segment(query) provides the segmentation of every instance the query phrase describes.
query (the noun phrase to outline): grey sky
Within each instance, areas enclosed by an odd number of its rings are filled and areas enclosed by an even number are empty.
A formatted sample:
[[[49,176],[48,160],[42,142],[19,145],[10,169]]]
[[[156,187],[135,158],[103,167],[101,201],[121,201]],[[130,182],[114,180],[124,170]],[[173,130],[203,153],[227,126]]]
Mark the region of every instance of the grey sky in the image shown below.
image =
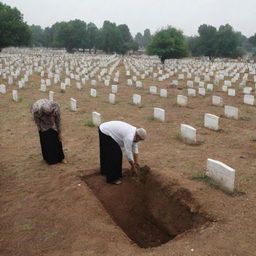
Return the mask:
[[[80,19],[86,22],[92,22],[101,27],[105,19],[118,24],[127,24],[133,36],[138,32],[142,32],[148,27],[152,34],[157,30],[167,25],[171,25],[183,31],[185,35],[196,35],[198,27],[202,24],[207,24],[212,25],[218,28],[221,25],[228,23],[237,31],[241,32],[247,36],[252,36],[256,31],[256,0],[162,0],[0,0],[1,1],[13,7],[17,7],[24,16],[24,19],[29,25],[34,24],[39,25],[44,28],[52,25],[58,21],[68,21],[74,19]]]

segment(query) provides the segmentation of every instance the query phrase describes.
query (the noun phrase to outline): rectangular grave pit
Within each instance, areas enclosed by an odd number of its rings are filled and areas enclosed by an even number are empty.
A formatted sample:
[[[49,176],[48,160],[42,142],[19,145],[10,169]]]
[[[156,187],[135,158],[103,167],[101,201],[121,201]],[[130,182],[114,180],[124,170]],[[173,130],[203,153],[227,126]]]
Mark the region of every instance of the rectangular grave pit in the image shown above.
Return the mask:
[[[117,186],[106,183],[106,178],[95,171],[89,175],[81,177],[104,207],[107,212],[121,229],[125,232],[127,236],[141,248],[157,247],[173,239],[177,236],[192,229],[196,229],[207,224],[210,220],[209,216],[205,213],[199,212],[198,204],[193,199],[191,192],[172,182],[170,187],[163,186],[161,178],[157,176],[152,175],[148,166],[141,168],[138,176],[132,176],[128,175],[122,178],[122,184]],[[123,169],[123,174],[129,174],[129,169]]]

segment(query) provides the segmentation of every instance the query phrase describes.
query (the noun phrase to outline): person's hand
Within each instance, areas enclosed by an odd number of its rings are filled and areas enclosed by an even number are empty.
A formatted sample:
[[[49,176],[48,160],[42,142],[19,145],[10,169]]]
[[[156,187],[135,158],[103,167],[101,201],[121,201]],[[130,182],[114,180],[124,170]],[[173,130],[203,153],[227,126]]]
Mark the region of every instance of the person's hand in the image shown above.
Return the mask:
[[[137,170],[135,166],[134,164],[133,167],[132,165],[130,171],[132,175],[135,174],[137,174]]]
[[[140,167],[139,163],[134,163],[136,169],[139,170],[140,168]]]

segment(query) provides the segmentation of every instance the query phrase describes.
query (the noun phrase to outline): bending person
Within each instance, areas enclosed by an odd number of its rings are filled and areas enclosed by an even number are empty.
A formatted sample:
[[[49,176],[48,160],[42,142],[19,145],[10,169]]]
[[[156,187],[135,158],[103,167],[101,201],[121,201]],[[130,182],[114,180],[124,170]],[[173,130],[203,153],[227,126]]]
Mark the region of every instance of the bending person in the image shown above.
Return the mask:
[[[60,162],[67,163],[63,152],[62,145],[61,127],[60,118],[60,109],[59,105],[55,102],[47,99],[40,99],[33,104],[31,108],[32,113],[36,124],[38,128],[43,159],[49,164],[55,164]]]
[[[120,179],[122,176],[122,152],[121,147],[125,149],[125,153],[128,160],[131,166],[131,172],[136,172],[137,167],[139,167],[138,160],[138,146],[137,142],[145,139],[147,135],[145,129],[141,128],[137,128],[127,123],[120,121],[112,121],[103,123],[99,127],[99,133],[100,155],[100,166],[101,174],[106,176],[106,182],[117,185],[122,183]]]

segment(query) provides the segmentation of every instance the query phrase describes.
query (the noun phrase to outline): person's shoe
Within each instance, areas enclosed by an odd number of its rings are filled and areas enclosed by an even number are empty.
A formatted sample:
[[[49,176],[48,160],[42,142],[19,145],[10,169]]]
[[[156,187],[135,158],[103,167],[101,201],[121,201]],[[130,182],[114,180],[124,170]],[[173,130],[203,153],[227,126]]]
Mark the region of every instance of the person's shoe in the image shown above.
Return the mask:
[[[63,164],[67,164],[68,163],[67,160],[63,159],[62,162]]]
[[[122,184],[122,181],[121,180],[117,180],[110,183],[110,184],[114,185],[118,185]]]

